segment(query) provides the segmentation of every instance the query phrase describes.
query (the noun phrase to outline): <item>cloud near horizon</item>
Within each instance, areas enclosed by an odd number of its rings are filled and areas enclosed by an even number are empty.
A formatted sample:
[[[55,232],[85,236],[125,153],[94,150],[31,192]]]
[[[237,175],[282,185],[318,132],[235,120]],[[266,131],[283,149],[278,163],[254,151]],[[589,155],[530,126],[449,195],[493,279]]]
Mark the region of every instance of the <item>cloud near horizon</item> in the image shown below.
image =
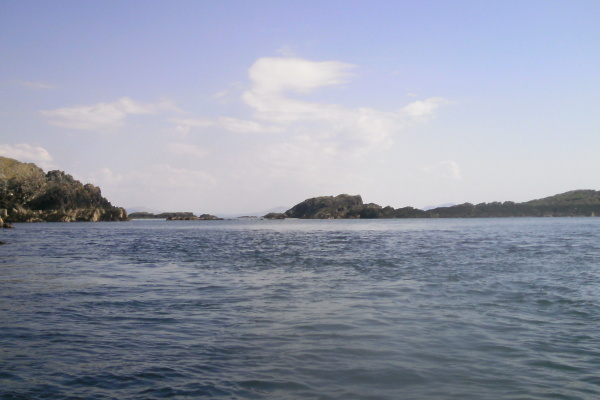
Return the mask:
[[[49,119],[49,123],[56,126],[77,130],[100,130],[113,129],[122,126],[127,115],[145,115],[156,114],[165,111],[171,111],[176,110],[175,106],[167,101],[156,103],[140,103],[133,100],[128,97],[123,97],[111,103],[100,103],[89,106],[66,107],[53,110],[44,110],[40,113]]]
[[[457,162],[450,160],[446,160],[433,164],[425,165],[420,168],[427,173],[432,174],[441,178],[448,179],[458,180],[462,179],[462,175],[460,166]]]
[[[181,206],[191,198],[200,199],[205,191],[209,190],[217,185],[218,180],[208,172],[192,169],[175,167],[169,164],[151,164],[144,169],[136,169],[123,172],[115,172],[109,168],[103,168],[91,174],[87,180],[102,188],[103,194],[108,195],[111,200],[124,206],[129,207],[137,205],[147,205],[148,196],[152,197],[153,206],[167,211]]]

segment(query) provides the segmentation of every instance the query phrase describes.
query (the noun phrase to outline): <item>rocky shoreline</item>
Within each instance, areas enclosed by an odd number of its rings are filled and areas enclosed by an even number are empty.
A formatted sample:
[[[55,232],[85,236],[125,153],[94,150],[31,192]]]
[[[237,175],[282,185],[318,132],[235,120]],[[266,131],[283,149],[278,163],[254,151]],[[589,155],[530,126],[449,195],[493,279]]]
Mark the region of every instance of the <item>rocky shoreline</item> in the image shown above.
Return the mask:
[[[264,216],[265,219],[284,219],[288,218],[311,219],[380,219],[403,218],[495,218],[518,217],[568,217],[593,216],[600,215],[600,191],[588,190],[577,190],[523,203],[516,203],[511,201],[474,204],[468,203],[447,207],[440,207],[428,210],[422,210],[411,207],[406,207],[395,209],[390,206],[383,207],[373,203],[364,204],[360,195],[321,196],[307,199],[283,213],[270,213]]]
[[[0,156],[0,228],[10,228],[14,222],[76,222],[127,221],[131,219],[163,219],[173,221],[212,221],[224,219],[207,213],[195,216],[192,212],[171,212],[156,214],[145,212],[129,213],[123,208],[113,206],[106,198],[102,197],[100,188],[90,184],[83,184],[64,172],[55,170],[46,173],[34,164],[24,163]],[[563,217],[600,215],[600,191],[590,190],[577,190],[523,203],[509,202],[498,202],[474,204],[468,203],[447,207],[440,207],[428,210],[406,207],[396,209],[390,206],[383,207],[374,203],[364,203],[360,195],[341,194],[337,196],[323,196],[306,199],[283,213],[268,213],[261,218],[273,220],[290,218],[305,219],[385,219],[408,218],[476,218],[521,217]]]

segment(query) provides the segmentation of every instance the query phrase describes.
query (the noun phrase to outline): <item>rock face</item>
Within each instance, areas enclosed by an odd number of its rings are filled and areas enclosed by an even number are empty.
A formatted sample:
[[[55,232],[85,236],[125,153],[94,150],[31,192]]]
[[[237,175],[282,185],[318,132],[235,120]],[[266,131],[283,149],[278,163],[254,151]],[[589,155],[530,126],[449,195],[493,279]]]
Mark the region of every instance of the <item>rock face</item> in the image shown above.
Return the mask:
[[[3,222],[32,222],[119,221],[128,220],[127,212],[123,208],[115,207],[101,195],[100,188],[90,184],[84,185],[69,175],[61,171],[51,171],[46,173],[38,167],[33,164],[22,163],[12,159],[0,157],[0,209],[5,216]]]
[[[390,218],[418,218],[429,217],[425,211],[408,207],[397,209],[389,206],[383,207],[373,203],[364,204],[360,195],[352,195],[343,194],[336,196],[325,196],[308,199],[298,204],[283,214],[282,217],[306,219],[367,219]],[[279,217],[277,214],[269,218],[268,215],[263,217],[271,219]]]

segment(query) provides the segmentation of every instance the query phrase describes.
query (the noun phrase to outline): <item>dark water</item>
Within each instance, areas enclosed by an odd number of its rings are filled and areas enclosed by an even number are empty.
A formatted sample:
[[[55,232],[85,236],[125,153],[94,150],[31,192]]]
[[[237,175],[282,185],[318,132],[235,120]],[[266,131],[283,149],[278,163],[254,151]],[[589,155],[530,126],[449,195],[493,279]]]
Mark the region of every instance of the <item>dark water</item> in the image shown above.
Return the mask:
[[[0,399],[189,399],[203,397],[255,399],[600,399],[600,218],[531,219],[343,221],[241,221],[18,224],[14,230],[0,231],[0,239],[10,243],[0,247]]]

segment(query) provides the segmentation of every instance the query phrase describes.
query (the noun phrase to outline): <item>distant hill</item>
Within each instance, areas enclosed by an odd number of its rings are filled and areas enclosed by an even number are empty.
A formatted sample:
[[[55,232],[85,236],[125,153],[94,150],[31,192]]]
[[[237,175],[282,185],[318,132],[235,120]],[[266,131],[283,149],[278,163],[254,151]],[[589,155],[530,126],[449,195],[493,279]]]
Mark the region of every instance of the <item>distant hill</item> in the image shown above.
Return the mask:
[[[588,190],[575,190],[540,199],[529,201],[523,204],[534,206],[572,205],[591,205],[600,204],[600,191]]]
[[[383,207],[373,203],[364,204],[360,195],[351,195],[343,194],[336,196],[324,196],[307,199],[283,213],[270,213],[263,217],[270,219],[297,218],[306,219],[359,219],[394,218],[479,218],[502,217],[543,217],[600,216],[600,191],[588,190],[576,190],[544,198],[521,203],[509,202],[502,202],[482,203],[475,205],[468,203],[445,207],[439,207],[427,210],[421,210],[410,207],[395,209],[389,206]]]
[[[114,207],[106,198],[102,197],[100,188],[90,184],[83,184],[64,172],[55,170],[47,173],[32,163],[23,163],[10,158],[0,157],[0,216],[6,222],[53,222],[92,221],[117,221],[128,220],[127,212],[122,208]]]
[[[449,207],[438,208],[426,211],[432,217],[446,218],[457,217],[465,218],[474,217],[553,217],[600,216],[600,191],[588,190],[574,190],[544,198],[521,203],[517,203],[509,201],[501,203],[500,202],[482,203],[475,205],[467,203]]]

